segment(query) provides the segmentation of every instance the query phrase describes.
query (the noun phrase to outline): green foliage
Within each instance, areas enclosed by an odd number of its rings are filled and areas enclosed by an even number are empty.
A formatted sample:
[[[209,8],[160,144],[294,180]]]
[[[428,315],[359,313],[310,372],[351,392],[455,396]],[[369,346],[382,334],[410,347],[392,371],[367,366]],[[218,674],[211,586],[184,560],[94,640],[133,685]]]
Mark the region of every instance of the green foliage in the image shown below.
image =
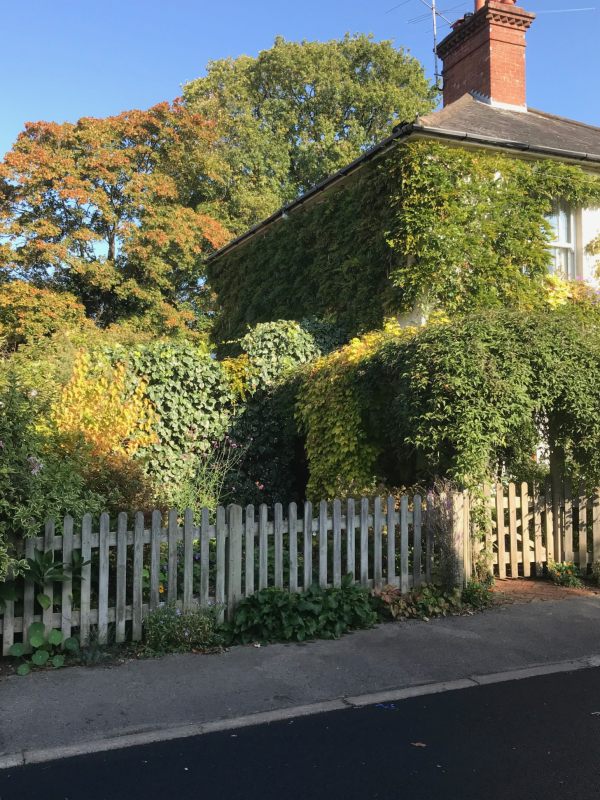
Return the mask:
[[[144,620],[144,640],[148,648],[155,653],[160,654],[174,652],[202,651],[213,650],[222,646],[223,639],[217,628],[216,615],[214,610],[195,610],[183,612],[173,603],[161,606],[148,614]]]
[[[548,575],[555,585],[573,588],[579,588],[583,585],[578,567],[572,562],[557,562],[549,559],[547,567]]]
[[[347,164],[389,133],[396,122],[409,120],[432,109],[436,93],[429,85],[420,64],[404,50],[394,48],[391,41],[375,42],[372,37],[361,34],[327,42],[288,42],[278,36],[272,48],[260,52],[256,58],[246,56],[209,62],[206,76],[188,83],[183,89],[187,107],[216,121],[220,136],[219,152],[230,168],[229,180],[225,184],[224,199],[228,213],[224,221],[233,230],[240,232]]]
[[[309,495],[315,497],[351,493],[380,481],[389,487],[428,483],[442,475],[462,486],[474,487],[501,474],[516,480],[535,480],[547,474],[548,464],[535,459],[541,441],[558,467],[593,484],[600,480],[600,389],[590,378],[600,367],[600,319],[597,303],[585,300],[528,312],[498,309],[462,315],[419,328],[379,337],[364,337],[312,366],[304,375],[305,384],[299,393],[299,411],[305,430],[310,474]]]
[[[482,610],[490,606],[492,602],[492,596],[489,586],[478,582],[470,582],[462,591],[458,588],[447,590],[433,584],[425,585],[407,594],[402,594],[398,587],[388,586],[374,594],[374,600],[380,614],[384,618],[397,620],[408,619],[421,619],[427,621],[431,618],[463,613],[475,610]]]
[[[320,201],[290,212],[288,218],[272,224],[267,231],[209,264],[209,276],[223,310],[217,328],[225,338],[238,335],[246,324],[281,317],[299,319],[310,314],[335,320],[353,334],[380,328],[386,315],[417,313],[426,317],[435,310],[454,314],[476,308],[504,305],[526,309],[545,304],[547,282],[549,227],[545,217],[558,197],[576,206],[600,205],[600,181],[580,168],[552,161],[527,161],[500,154],[451,147],[430,141],[405,142],[362,168],[341,185],[327,191]]]
[[[208,452],[209,448],[224,435],[232,408],[233,396],[228,379],[221,365],[204,350],[189,342],[168,342],[160,341],[143,347],[139,347],[128,354],[128,363],[133,379],[142,379],[147,384],[147,394],[158,415],[156,430],[158,441],[140,451],[139,456],[146,465],[147,473],[161,488],[165,504],[177,504],[178,493],[186,481],[193,480],[199,467],[198,461],[200,454]]]
[[[595,583],[600,587],[600,560],[595,560],[592,565],[592,576]]]
[[[228,636],[233,643],[247,644],[251,642],[300,641],[318,638],[339,638],[342,634],[354,629],[370,627],[376,622],[377,617],[371,606],[368,592],[352,585],[350,579],[344,579],[342,587],[324,589],[314,586],[302,595],[275,588],[263,589],[240,602],[228,627]]]
[[[13,375],[9,374],[6,386],[0,390],[0,401],[2,412],[0,416],[0,581],[6,576],[9,568],[24,567],[23,562],[16,563],[8,553],[9,543],[13,547],[25,537],[40,534],[45,520],[49,517],[59,518],[69,513],[78,518],[88,511],[94,513],[101,509],[103,499],[86,485],[83,466],[87,455],[85,449],[67,453],[61,447],[60,439],[50,431],[40,430],[39,417],[41,412],[35,392],[24,392]]]
[[[58,668],[64,666],[66,658],[64,651],[71,653],[77,652],[79,646],[76,638],[70,637],[63,641],[63,633],[57,629],[51,629],[47,632],[43,623],[35,622],[30,625],[27,632],[26,642],[13,644],[9,650],[9,655],[22,660],[17,669],[17,675],[24,676],[29,674],[32,666],[40,667],[47,666]]]

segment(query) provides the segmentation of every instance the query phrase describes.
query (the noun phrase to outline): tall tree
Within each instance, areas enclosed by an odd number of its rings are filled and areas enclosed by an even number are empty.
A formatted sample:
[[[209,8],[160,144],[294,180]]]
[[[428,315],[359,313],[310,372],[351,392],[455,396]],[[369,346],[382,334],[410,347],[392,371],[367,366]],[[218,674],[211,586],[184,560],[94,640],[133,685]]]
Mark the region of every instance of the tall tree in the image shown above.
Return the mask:
[[[230,167],[227,180],[223,185],[228,217],[224,220],[230,228],[239,232],[292,199],[351,161],[390,132],[395,123],[412,120],[419,113],[429,112],[434,106],[436,91],[428,84],[421,64],[402,49],[395,49],[390,41],[377,42],[367,35],[348,35],[340,41],[293,43],[278,37],[271,49],[263,51],[256,58],[245,56],[209,62],[206,76],[188,83],[183,89],[187,107],[216,121],[220,131],[220,149]]]
[[[23,279],[38,287],[70,292],[84,304],[88,316],[101,326],[131,318],[139,325],[164,330],[193,323],[195,306],[202,300],[202,256],[228,239],[228,233],[210,212],[221,170],[215,151],[215,126],[177,101],[158,105],[146,111],[131,111],[103,119],[83,118],[75,124],[28,123],[0,167],[0,281]]]

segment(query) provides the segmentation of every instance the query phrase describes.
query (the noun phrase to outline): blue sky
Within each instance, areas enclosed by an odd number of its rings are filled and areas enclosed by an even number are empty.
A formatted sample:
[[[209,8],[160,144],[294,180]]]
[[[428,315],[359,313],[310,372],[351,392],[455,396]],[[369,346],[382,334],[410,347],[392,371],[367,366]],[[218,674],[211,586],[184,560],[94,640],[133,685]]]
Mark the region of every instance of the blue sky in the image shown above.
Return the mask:
[[[181,84],[202,74],[207,60],[253,53],[270,46],[277,33],[293,40],[310,39],[323,40],[340,37],[346,32],[372,32],[378,39],[389,38],[408,49],[432,71],[431,36],[429,23],[411,24],[407,21],[426,11],[419,0],[407,0],[406,4],[386,14],[399,0],[303,0],[302,4],[273,0],[104,0],[92,4],[69,0],[3,0],[3,41],[0,50],[0,85],[2,100],[0,123],[0,156],[8,149],[27,120],[74,121],[82,116],[104,116],[132,108],[142,108],[179,95]],[[600,126],[600,107],[597,77],[600,73],[600,0],[520,0],[527,10],[542,12],[528,35],[528,105]],[[441,9],[454,9],[446,15],[453,19],[472,7],[472,0],[438,0]],[[596,1],[599,7],[591,13],[546,13],[560,9],[593,7]]]

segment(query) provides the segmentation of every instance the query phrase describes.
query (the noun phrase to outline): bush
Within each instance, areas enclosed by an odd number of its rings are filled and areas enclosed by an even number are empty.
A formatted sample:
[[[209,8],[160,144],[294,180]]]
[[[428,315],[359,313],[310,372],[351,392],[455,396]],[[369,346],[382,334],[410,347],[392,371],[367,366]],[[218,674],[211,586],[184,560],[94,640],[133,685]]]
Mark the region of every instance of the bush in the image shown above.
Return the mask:
[[[215,611],[211,610],[193,610],[184,612],[173,603],[168,603],[149,613],[144,622],[144,639],[148,648],[155,653],[160,654],[176,652],[202,651],[213,650],[220,647],[223,643],[223,638],[218,630]]]
[[[579,569],[573,562],[556,562],[549,559],[547,569],[548,575],[555,585],[573,588],[578,588],[582,586]]]
[[[596,560],[592,565],[592,576],[595,583],[600,587],[600,560]]]
[[[377,621],[377,616],[371,605],[369,594],[366,590],[351,585],[350,580],[345,578],[342,587],[324,589],[314,586],[301,595],[276,588],[267,588],[241,601],[227,630],[231,643],[247,644],[252,642],[301,641],[320,638],[334,639],[351,630],[370,627]]]
[[[406,619],[417,619],[428,620],[433,617],[441,617],[489,607],[492,601],[490,586],[477,582],[470,582],[462,591],[458,588],[447,590],[435,585],[425,585],[418,589],[403,595],[398,587],[387,586],[382,590],[374,594],[374,600],[380,615],[384,618],[397,620]]]

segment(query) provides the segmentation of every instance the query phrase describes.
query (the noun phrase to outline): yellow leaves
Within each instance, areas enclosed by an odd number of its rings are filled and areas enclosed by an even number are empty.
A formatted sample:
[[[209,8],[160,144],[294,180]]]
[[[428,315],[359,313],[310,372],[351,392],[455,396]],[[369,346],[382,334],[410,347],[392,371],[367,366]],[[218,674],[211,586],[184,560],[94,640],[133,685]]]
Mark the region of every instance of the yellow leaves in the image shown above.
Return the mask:
[[[158,415],[147,397],[145,382],[139,382],[133,391],[129,389],[129,383],[124,364],[112,366],[106,362],[94,363],[88,353],[80,352],[76,360],[71,379],[64,388],[53,412],[54,420],[58,430],[65,435],[82,436],[96,455],[103,456],[131,457],[141,448],[149,446],[156,441],[155,426]]]

